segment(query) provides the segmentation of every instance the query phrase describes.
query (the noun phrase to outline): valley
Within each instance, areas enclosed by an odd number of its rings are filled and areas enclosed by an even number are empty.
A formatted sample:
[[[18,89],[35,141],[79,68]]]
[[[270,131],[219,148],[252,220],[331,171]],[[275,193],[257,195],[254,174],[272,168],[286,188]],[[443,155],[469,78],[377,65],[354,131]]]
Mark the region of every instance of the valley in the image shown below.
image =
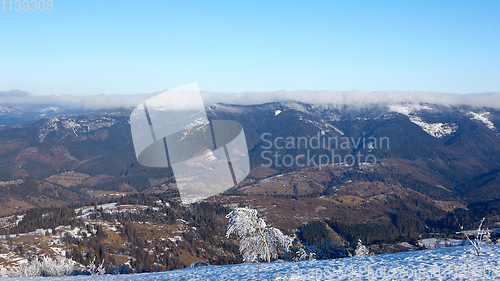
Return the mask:
[[[278,228],[304,245],[320,248],[326,243],[336,250],[323,250],[325,258],[345,256],[352,252],[359,238],[375,253],[397,252],[427,248],[436,241],[453,244],[462,243],[464,235],[457,235],[457,219],[468,229],[474,229],[481,218],[486,217],[485,226],[494,229],[500,227],[500,139],[499,135],[500,111],[489,108],[455,107],[404,104],[366,108],[315,105],[293,102],[277,102],[250,106],[217,104],[207,108],[210,120],[233,120],[241,123],[245,131],[250,156],[251,172],[247,178],[232,189],[196,204],[181,205],[172,169],[144,167],[137,163],[132,143],[129,122],[130,109],[116,109],[77,115],[62,115],[0,130],[0,187],[1,243],[0,264],[5,267],[15,267],[37,255],[58,255],[87,266],[94,256],[109,265],[109,270],[120,270],[124,273],[166,270],[188,267],[192,262],[200,260],[212,264],[240,263],[241,259],[236,240],[225,238],[227,223],[225,215],[238,206],[255,207],[268,224]],[[340,161],[335,163],[317,162],[312,165],[303,159],[304,154],[318,159],[333,152],[345,159],[360,154],[372,156],[377,161]],[[289,165],[262,156],[275,154],[299,161]],[[338,146],[316,146],[317,142],[338,140]]]

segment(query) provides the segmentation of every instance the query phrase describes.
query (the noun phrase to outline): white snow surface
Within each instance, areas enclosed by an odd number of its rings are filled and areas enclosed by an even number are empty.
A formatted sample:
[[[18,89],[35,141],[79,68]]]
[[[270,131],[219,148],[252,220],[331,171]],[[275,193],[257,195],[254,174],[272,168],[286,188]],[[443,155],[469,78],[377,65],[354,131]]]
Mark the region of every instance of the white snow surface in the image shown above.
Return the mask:
[[[441,138],[447,135],[454,133],[458,128],[457,124],[441,123],[428,123],[422,120],[421,117],[417,116],[416,113],[423,110],[432,111],[433,109],[429,107],[420,105],[413,104],[411,105],[393,105],[389,106],[389,111],[396,112],[408,116],[411,122],[419,126],[427,133],[432,136],[436,138]]]
[[[46,136],[51,132],[59,130],[62,126],[65,129],[70,131],[78,137],[78,132],[87,132],[99,129],[103,127],[109,127],[115,124],[116,120],[112,118],[106,116],[102,116],[98,118],[91,120],[79,120],[73,119],[68,116],[58,116],[60,117],[55,117],[48,120],[44,127],[41,128],[39,134],[39,141],[43,142]]]
[[[469,243],[467,240],[459,239],[454,239],[434,238],[427,238],[425,239],[419,240],[419,245],[427,247],[429,249],[433,249],[445,247],[448,245],[452,246],[469,245]]]
[[[500,245],[495,245],[482,246],[483,251],[480,257],[476,256],[472,247],[454,247],[430,250],[338,259],[294,262],[282,262],[260,263],[260,280],[268,280],[269,272],[272,280],[500,280]],[[103,280],[107,281],[130,280],[146,281],[153,280],[257,280],[257,263],[252,263],[234,265],[198,267],[164,272],[123,275],[83,276],[60,277],[52,278],[56,280]],[[47,280],[47,277],[19,279],[20,280]]]
[[[474,119],[482,122],[491,130],[495,130],[495,126],[494,125],[488,118],[488,117],[490,114],[490,112],[477,113],[472,111],[468,114],[472,116],[471,119]]]
[[[411,114],[422,110],[426,110],[430,111],[433,109],[427,106],[416,104],[412,104],[404,105],[398,104],[394,104],[389,106],[389,110],[395,112],[397,112],[401,114],[409,116]]]
[[[427,133],[436,138],[441,138],[447,135],[449,135],[455,132],[458,128],[459,127],[454,124],[444,123],[427,123],[421,120],[421,118],[417,116],[410,116],[410,121],[419,126]]]

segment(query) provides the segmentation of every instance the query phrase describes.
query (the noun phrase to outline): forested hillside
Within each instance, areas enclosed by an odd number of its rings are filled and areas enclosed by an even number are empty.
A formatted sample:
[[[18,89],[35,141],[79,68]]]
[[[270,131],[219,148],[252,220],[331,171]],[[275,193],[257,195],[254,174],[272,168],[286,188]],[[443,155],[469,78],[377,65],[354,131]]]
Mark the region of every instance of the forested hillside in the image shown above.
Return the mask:
[[[352,254],[359,239],[375,253],[382,253],[415,250],[437,245],[462,243],[464,236],[456,234],[459,229],[458,222],[468,229],[474,229],[481,218],[486,217],[485,226],[494,230],[492,238],[497,239],[496,229],[500,227],[499,178],[500,164],[499,111],[487,108],[449,107],[426,105],[384,105],[367,108],[320,106],[291,102],[246,106],[218,104],[206,109],[210,119],[236,120],[242,124],[247,138],[251,167],[250,175],[234,188],[197,204],[180,205],[174,174],[167,168],[147,168],[137,163],[130,133],[129,109],[110,110],[82,115],[67,115],[41,120],[0,131],[0,194],[3,255],[0,262],[8,267],[15,256],[19,261],[28,260],[40,253],[65,256],[87,267],[95,256],[97,264],[104,260],[109,271],[134,272],[166,270],[186,267],[196,260],[215,264],[241,263],[237,241],[225,238],[227,223],[225,215],[237,206],[248,206],[257,209],[266,222],[295,238],[293,256],[301,249],[315,253],[318,258],[344,257]],[[353,157],[354,162],[320,163],[307,161],[303,157],[319,157],[334,153],[344,158],[349,155],[372,155],[371,162]],[[284,161],[287,154],[295,162],[288,166]],[[323,145],[328,140],[338,142],[336,147]],[[319,147],[311,145],[318,137]]]

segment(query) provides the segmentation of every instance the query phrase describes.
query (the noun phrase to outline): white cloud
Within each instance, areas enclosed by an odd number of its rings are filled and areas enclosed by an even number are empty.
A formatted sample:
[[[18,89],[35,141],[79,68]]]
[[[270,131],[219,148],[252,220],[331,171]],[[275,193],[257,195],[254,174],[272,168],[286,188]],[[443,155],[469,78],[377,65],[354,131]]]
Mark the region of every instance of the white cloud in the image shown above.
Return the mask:
[[[237,104],[249,105],[277,101],[284,101],[291,100],[308,103],[319,104],[326,104],[349,105],[364,107],[380,104],[415,103],[423,103],[438,104],[448,106],[471,105],[471,106],[500,108],[500,93],[460,94],[406,91],[383,91],[375,92],[353,91],[277,91],[273,92],[255,92],[233,93],[201,92],[206,106],[216,103]],[[0,91],[0,104],[20,107],[37,106],[62,106],[90,110],[96,110],[120,107],[134,107],[159,93],[128,95],[112,95],[78,96],[65,95],[61,96],[34,96],[20,90],[12,90],[8,91]],[[175,99],[170,102],[175,103]]]
[[[364,107],[379,104],[420,103],[438,104],[448,106],[471,105],[471,106],[500,108],[500,93],[462,94],[441,93],[433,92],[399,91],[381,91],[375,92],[353,91],[277,91],[275,92],[263,92],[228,94],[215,93],[207,92],[203,93],[206,105],[218,102],[233,104],[258,104],[267,102],[291,100],[315,104],[326,104],[349,105]]]

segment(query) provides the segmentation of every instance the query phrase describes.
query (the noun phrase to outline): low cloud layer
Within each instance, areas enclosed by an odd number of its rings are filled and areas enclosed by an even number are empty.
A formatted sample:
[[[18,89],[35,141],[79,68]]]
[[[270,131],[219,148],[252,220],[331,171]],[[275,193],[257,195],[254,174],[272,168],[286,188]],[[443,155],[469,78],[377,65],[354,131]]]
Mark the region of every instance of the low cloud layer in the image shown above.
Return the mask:
[[[218,103],[250,105],[248,104],[259,104],[276,101],[296,101],[315,104],[322,104],[349,105],[363,107],[384,104],[413,103],[426,103],[450,106],[470,105],[471,106],[500,108],[500,93],[460,94],[406,91],[383,91],[375,92],[353,91],[276,91],[274,92],[256,92],[234,93],[201,92],[206,106]],[[11,90],[9,91],[0,91],[0,105],[20,107],[61,106],[89,110],[98,110],[111,108],[124,107],[130,108],[134,107],[159,93],[128,95],[67,96],[35,96],[20,90]],[[170,102],[175,103],[175,99]]]
[[[291,100],[315,104],[325,104],[348,105],[363,107],[384,104],[413,103],[423,103],[438,104],[448,106],[470,105],[480,107],[491,107],[500,108],[500,93],[465,94],[467,95],[445,93],[429,92],[403,91],[381,91],[375,92],[353,91],[275,91],[277,92],[235,93],[237,94],[203,93],[207,104],[211,104],[217,102],[236,104],[256,104],[275,101],[282,101]]]

